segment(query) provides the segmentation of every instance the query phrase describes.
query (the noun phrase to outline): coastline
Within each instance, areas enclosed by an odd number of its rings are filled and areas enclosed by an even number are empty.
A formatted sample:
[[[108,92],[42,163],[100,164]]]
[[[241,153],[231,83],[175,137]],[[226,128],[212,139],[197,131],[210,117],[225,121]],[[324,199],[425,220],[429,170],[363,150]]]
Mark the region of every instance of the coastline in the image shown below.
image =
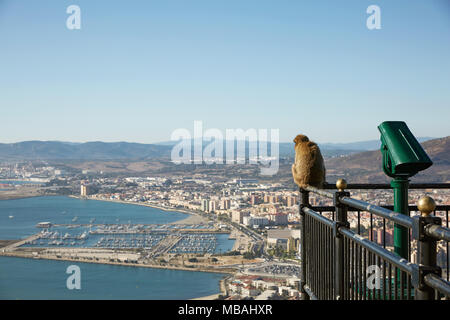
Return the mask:
[[[190,216],[180,220],[173,222],[168,224],[195,224],[207,221],[207,219],[201,216],[197,213],[186,209],[176,208],[169,208],[149,203],[143,203],[133,202],[121,200],[99,199],[93,198],[84,198],[80,196],[70,195],[59,195],[65,197],[82,200],[89,200],[109,202],[150,207],[168,212],[172,212],[188,214]],[[58,195],[26,194],[0,194],[0,201],[5,200],[16,200],[49,196],[58,196]]]
[[[5,190],[2,192],[0,192],[0,201],[13,200],[35,198],[46,196],[42,194],[34,192],[27,193],[21,192],[13,192],[13,190],[12,190],[6,191]],[[36,190],[32,190],[30,191],[34,191]],[[18,190],[14,190],[15,191],[17,191]]]
[[[7,257],[27,259],[40,260],[66,261],[84,263],[111,265],[134,267],[149,268],[158,269],[177,270],[181,271],[204,272],[208,273],[229,274],[233,274],[237,271],[234,270],[224,269],[223,270],[200,268],[194,268],[171,266],[165,266],[149,264],[144,264],[119,262],[103,261],[99,261],[75,259],[66,257],[62,258],[52,257],[41,257],[37,258],[18,254],[8,254],[0,253],[0,257]]]
[[[191,299],[189,300],[217,300],[221,297],[219,296],[227,296],[226,281],[230,279],[230,274],[219,281],[219,283],[220,293],[215,294],[207,296],[200,297]]]
[[[31,195],[27,196],[23,195],[14,196],[10,196],[2,197],[0,194],[0,201],[15,200],[23,199],[34,198],[42,197],[42,195]]]
[[[23,199],[44,196],[43,191],[46,188],[43,188],[43,184],[39,183],[33,183],[32,181],[28,181],[17,179],[0,179],[0,181],[5,182],[23,182],[23,184],[14,184],[13,188],[5,189],[0,191],[0,200],[10,200]]]
[[[173,222],[168,224],[195,224],[204,222],[208,219],[202,217],[197,213],[186,209],[170,208],[159,206],[155,204],[147,203],[143,203],[133,202],[121,200],[101,199],[91,198],[86,198],[79,196],[69,195],[68,197],[81,200],[89,200],[118,203],[150,207],[168,212],[172,212],[188,214],[189,216],[183,219]],[[195,219],[192,218],[195,217]]]

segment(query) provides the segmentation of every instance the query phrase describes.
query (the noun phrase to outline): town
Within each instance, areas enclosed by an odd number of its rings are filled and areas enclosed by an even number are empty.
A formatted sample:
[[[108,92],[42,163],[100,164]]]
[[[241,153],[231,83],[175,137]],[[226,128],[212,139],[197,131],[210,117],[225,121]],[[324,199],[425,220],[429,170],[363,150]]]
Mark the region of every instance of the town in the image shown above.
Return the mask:
[[[18,164],[3,164],[0,168],[0,189],[14,197],[53,195],[62,195],[89,200],[106,201],[153,207],[161,210],[188,213],[190,217],[170,227],[127,223],[112,225],[103,225],[92,219],[81,234],[73,236],[63,230],[84,227],[75,221],[70,225],[42,225],[38,227],[54,229],[42,231],[34,238],[5,247],[2,254],[47,259],[56,259],[177,269],[229,273],[221,282],[221,294],[209,298],[234,299],[298,299],[300,229],[298,209],[299,193],[293,185],[263,181],[248,178],[212,176],[206,173],[141,176],[112,175],[83,169],[75,172],[43,164],[35,165],[31,162]],[[392,250],[393,240],[393,224],[383,225],[383,220],[364,212],[349,212],[349,224],[362,235]],[[361,190],[352,192],[353,198],[371,202],[380,205],[393,204],[392,190]],[[310,204],[327,216],[332,215],[332,200],[310,195]],[[218,234],[229,234],[229,238],[235,240],[232,250],[225,252],[215,250]],[[449,190],[425,190],[439,203],[448,203],[450,196]],[[410,190],[411,204],[424,195],[424,190]],[[445,245],[439,244],[438,257],[443,265],[446,258]],[[91,245],[84,245],[89,236]]]

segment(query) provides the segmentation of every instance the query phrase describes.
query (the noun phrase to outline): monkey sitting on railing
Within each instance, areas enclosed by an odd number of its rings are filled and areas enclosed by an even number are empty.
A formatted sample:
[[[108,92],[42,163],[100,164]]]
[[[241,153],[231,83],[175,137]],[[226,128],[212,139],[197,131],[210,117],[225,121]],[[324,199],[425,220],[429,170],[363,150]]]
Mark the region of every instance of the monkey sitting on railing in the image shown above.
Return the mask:
[[[325,180],[326,171],[323,158],[319,148],[317,144],[309,140],[307,136],[298,134],[294,140],[295,146],[295,161],[292,167],[292,173],[294,181],[299,187],[303,188],[309,185],[318,188],[323,188]]]

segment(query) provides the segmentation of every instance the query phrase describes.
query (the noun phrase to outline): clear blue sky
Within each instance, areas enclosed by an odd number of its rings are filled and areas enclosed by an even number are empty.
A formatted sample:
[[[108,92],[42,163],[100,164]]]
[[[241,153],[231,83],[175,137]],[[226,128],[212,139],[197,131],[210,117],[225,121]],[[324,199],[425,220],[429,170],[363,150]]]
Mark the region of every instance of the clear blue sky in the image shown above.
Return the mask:
[[[450,6],[448,0],[360,0],[330,1],[270,0],[165,0],[151,1],[51,0],[0,0],[0,142],[31,140],[156,142],[170,140],[171,132],[179,127],[193,130],[193,120],[203,120],[205,128],[279,128],[281,141],[291,141],[296,134],[302,132],[319,142],[347,142],[378,138],[377,125],[386,120],[405,120],[415,135],[440,137],[450,135]],[[81,7],[82,29],[71,31],[66,28],[67,8],[71,3]],[[373,3],[381,7],[381,30],[366,29],[367,7]]]

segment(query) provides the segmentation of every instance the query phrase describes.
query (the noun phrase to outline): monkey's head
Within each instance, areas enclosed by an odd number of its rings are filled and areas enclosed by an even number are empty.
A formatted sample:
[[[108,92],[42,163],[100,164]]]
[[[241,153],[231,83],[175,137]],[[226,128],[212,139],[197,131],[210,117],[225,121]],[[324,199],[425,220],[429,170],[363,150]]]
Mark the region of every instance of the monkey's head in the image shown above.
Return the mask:
[[[298,135],[297,135],[293,141],[294,141],[295,145],[296,145],[301,142],[309,142],[309,138],[307,136],[300,134]]]

